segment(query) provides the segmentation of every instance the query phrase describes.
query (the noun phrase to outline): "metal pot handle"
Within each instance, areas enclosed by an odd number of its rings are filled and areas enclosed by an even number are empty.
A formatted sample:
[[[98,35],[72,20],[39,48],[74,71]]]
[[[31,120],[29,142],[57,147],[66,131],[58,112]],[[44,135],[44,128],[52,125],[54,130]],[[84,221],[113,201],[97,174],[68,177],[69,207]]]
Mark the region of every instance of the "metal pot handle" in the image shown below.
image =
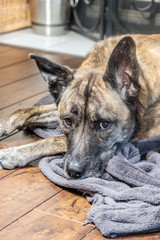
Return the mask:
[[[72,8],[76,8],[79,2],[79,0],[70,0],[70,4]]]

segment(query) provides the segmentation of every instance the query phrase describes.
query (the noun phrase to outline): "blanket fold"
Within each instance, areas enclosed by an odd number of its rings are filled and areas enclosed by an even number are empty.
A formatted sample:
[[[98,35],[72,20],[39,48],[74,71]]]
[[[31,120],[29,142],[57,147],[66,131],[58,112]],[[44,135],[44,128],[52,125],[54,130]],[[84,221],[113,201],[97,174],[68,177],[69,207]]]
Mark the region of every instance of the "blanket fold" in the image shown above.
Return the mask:
[[[51,181],[58,185],[69,188],[76,189],[86,194],[88,201],[92,203],[92,205],[87,215],[88,222],[93,222],[105,237],[114,237],[124,235],[154,231],[160,230],[160,154],[153,152],[150,153],[148,159],[145,161],[141,161],[138,149],[136,149],[130,142],[121,148],[116,156],[110,160],[105,172],[101,178],[91,177],[83,179],[68,180],[63,169],[64,164],[64,160],[63,156],[46,157],[40,161],[39,166],[44,175]],[[127,150],[129,152],[129,156],[123,155]]]

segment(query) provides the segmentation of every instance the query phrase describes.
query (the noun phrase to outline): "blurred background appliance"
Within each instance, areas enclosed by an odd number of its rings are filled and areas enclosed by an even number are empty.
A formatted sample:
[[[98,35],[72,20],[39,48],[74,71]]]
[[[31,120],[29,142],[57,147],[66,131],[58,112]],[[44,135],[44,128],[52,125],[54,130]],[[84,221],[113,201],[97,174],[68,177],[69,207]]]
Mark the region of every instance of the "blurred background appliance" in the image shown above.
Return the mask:
[[[102,39],[108,36],[119,34],[134,33],[142,33],[146,34],[159,33],[160,31],[160,0],[126,0],[128,1],[120,0],[69,0],[72,7],[71,29],[84,35],[90,38],[95,40]]]

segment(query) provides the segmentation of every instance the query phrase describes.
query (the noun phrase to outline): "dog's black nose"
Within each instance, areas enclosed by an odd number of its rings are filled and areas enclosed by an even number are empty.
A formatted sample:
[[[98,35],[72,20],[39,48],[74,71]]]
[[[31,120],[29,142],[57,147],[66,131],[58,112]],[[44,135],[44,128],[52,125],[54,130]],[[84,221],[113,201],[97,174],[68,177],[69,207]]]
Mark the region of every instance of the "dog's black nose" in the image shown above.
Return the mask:
[[[67,165],[67,170],[66,168],[68,175],[72,178],[78,178],[82,177],[82,176],[84,173],[84,167],[76,164],[75,165],[71,163]]]

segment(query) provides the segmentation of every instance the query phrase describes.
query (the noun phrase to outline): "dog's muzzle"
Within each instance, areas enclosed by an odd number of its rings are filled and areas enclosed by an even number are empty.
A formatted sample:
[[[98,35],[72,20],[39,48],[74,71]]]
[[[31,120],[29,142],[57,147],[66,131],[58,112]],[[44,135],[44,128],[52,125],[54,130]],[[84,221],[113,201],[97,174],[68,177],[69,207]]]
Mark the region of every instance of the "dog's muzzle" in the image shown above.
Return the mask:
[[[67,173],[70,178],[80,178],[84,175],[86,168],[86,164],[84,160],[83,161],[81,160],[79,155],[72,157],[71,155],[67,155],[65,160],[66,162],[66,169],[65,169]]]

